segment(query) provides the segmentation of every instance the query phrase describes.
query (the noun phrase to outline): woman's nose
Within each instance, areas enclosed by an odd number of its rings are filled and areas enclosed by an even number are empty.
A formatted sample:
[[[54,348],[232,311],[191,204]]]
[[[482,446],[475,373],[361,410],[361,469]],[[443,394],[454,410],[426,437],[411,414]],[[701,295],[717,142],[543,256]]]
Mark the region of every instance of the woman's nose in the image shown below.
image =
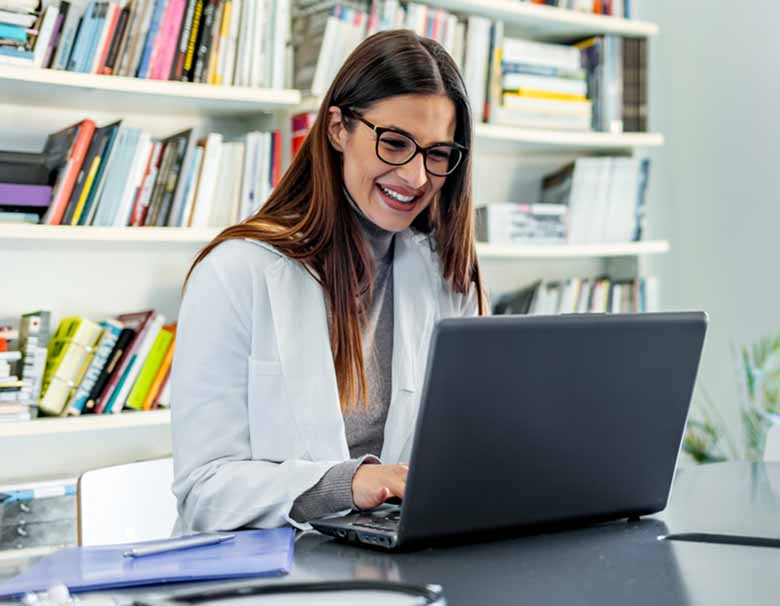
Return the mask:
[[[428,176],[425,168],[423,154],[418,154],[408,163],[398,167],[397,171],[399,175],[410,188],[419,189],[423,188],[427,182]]]

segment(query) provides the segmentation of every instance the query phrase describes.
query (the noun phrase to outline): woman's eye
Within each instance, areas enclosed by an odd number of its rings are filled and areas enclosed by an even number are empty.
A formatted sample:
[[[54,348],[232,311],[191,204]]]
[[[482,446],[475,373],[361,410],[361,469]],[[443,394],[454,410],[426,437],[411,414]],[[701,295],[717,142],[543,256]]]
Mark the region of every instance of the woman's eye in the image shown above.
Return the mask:
[[[438,149],[436,150],[432,150],[428,153],[432,159],[436,161],[448,161],[451,153],[447,150],[442,150]]]
[[[399,150],[409,147],[409,142],[402,139],[388,138],[383,138],[382,143],[393,149]]]

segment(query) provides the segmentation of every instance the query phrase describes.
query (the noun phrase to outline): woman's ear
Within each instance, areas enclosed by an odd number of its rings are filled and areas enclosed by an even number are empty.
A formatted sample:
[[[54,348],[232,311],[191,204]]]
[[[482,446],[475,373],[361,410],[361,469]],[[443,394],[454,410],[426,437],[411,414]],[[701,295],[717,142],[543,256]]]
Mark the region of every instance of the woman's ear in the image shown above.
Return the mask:
[[[346,142],[347,130],[343,120],[343,115],[339,107],[332,106],[328,110],[328,121],[327,130],[328,138],[332,146],[338,151],[343,153]]]

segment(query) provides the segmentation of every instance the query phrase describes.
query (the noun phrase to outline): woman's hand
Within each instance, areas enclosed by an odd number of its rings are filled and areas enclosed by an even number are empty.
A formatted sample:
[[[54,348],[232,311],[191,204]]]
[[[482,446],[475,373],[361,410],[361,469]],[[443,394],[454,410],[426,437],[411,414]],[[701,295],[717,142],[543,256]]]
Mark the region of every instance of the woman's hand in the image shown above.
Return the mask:
[[[406,485],[408,470],[408,465],[402,464],[362,464],[352,478],[352,488],[353,502],[358,509],[369,509],[377,507],[391,497],[403,498]]]

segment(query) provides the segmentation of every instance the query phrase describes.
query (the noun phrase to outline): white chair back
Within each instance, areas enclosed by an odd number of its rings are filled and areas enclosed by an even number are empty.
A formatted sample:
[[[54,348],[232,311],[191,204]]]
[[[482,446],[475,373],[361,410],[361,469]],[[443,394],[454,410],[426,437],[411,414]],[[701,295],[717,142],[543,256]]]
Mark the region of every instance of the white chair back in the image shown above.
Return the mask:
[[[77,491],[78,511],[78,533],[80,545],[104,545],[166,538],[171,536],[177,514],[176,500],[171,488],[173,481],[173,462],[171,458],[165,458],[102,468],[84,473],[79,479]]]
[[[780,462],[780,425],[774,423],[770,428],[767,434],[766,443],[764,453],[764,460],[770,462]]]

